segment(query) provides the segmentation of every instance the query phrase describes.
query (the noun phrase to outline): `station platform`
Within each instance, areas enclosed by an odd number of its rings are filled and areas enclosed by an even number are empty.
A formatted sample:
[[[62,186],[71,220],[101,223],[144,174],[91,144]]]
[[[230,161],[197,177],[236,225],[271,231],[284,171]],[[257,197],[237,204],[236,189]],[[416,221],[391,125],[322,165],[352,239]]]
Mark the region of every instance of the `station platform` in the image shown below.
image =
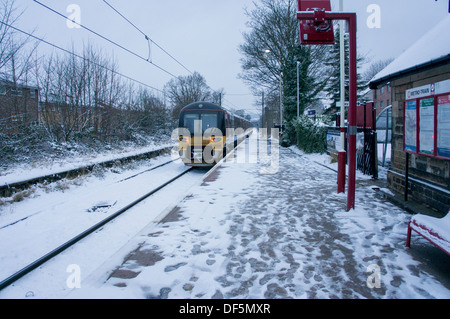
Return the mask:
[[[450,298],[450,260],[447,255],[420,238],[415,238],[413,248],[405,248],[407,227],[411,214],[388,201],[380,192],[382,181],[357,173],[355,208],[347,212],[347,194],[337,194],[337,175],[327,155],[305,155],[295,147],[283,148],[274,140],[266,147],[264,137],[253,134],[238,146],[234,153],[208,171],[202,181],[191,189],[181,202],[171,207],[158,222],[149,225],[109,262],[69,297],[120,298],[234,299],[317,298],[323,299],[338,298],[362,299],[367,298]]]

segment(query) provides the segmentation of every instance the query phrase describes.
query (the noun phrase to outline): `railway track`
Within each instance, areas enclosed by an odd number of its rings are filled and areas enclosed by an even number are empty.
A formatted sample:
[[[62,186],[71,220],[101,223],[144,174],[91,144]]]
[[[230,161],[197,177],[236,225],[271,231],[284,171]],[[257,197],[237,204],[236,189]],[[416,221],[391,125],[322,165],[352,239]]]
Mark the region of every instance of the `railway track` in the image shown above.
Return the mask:
[[[0,197],[8,197],[17,192],[27,189],[32,186],[37,184],[46,182],[48,183],[57,181],[66,178],[72,178],[87,174],[92,171],[97,167],[103,167],[107,168],[123,164],[134,160],[149,159],[156,157],[160,155],[169,153],[173,147],[166,147],[160,149],[116,159],[105,161],[81,167],[41,176],[18,182],[0,185]]]
[[[161,167],[169,164],[174,162],[179,159],[174,159],[152,167],[144,170],[131,176],[129,176],[118,181],[115,183],[120,183],[133,178],[140,175],[150,171],[152,171]],[[35,215],[40,213],[41,212],[36,212],[22,218],[9,223],[4,225],[0,225],[0,230],[8,227],[23,221]],[[99,208],[101,207],[96,207]]]
[[[136,205],[178,179],[193,169],[194,168],[190,167],[169,180],[165,182],[118,210],[99,222],[72,238],[38,259],[8,277],[0,282],[0,289],[1,291],[43,264],[56,256],[86,237],[99,229]],[[172,161],[167,162],[129,177],[125,179],[131,178],[150,170],[166,165]]]

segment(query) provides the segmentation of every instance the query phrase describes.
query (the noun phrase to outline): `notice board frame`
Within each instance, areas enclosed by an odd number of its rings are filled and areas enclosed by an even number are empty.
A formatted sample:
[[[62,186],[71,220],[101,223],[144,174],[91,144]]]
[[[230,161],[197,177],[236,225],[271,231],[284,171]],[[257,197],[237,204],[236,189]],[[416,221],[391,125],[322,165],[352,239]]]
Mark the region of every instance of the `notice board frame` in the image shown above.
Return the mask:
[[[432,89],[427,95],[406,99],[403,103],[403,151],[412,154],[417,154],[444,160],[450,161],[450,145],[447,147],[438,147],[438,140],[443,132],[438,128],[439,124],[448,123],[449,128],[445,130],[449,137],[450,135],[450,118],[445,122],[443,116],[438,118],[439,110],[443,110],[443,105],[445,105],[448,113],[450,109],[450,91],[443,93],[435,94],[434,85],[429,85]],[[432,98],[434,99],[433,108],[433,118],[432,122],[434,127],[432,131],[433,145],[432,152],[428,153],[421,150],[421,143],[420,139],[421,135],[421,109],[423,102]],[[408,119],[409,121],[415,115],[415,136],[412,137],[415,142],[415,145],[407,144],[407,140],[410,141],[407,137],[406,125],[412,124],[407,122],[407,118],[406,114],[409,110]],[[413,111],[413,104],[415,107],[415,111]],[[422,123],[426,121],[422,119]]]

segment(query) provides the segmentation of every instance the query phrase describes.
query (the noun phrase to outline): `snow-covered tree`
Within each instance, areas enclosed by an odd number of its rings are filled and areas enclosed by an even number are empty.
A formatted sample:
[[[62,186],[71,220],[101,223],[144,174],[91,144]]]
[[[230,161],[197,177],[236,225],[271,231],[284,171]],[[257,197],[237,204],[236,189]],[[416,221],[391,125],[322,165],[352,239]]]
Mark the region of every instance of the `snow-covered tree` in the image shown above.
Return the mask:
[[[172,110],[173,117],[178,118],[181,109],[191,103],[201,101],[209,101],[219,104],[220,95],[214,93],[208,85],[207,86],[206,80],[202,75],[195,71],[192,75],[184,76],[180,76],[176,79],[172,79],[165,85],[165,92],[167,93],[167,97],[172,107],[173,111]]]
[[[304,46],[300,44],[299,26],[296,14],[298,7],[297,1],[291,0],[260,0],[252,11],[247,11],[249,31],[243,34],[245,42],[238,47],[242,57],[241,62],[243,72],[239,75],[250,87],[256,95],[260,95],[261,90],[265,92],[267,97],[274,96],[273,100],[277,105],[266,105],[274,110],[279,109],[280,86],[281,90],[284,108],[283,113],[284,120],[288,122],[297,115],[297,62],[299,62],[300,113],[303,113],[304,108],[315,100],[327,80],[326,70],[323,64],[328,48],[324,46]]]

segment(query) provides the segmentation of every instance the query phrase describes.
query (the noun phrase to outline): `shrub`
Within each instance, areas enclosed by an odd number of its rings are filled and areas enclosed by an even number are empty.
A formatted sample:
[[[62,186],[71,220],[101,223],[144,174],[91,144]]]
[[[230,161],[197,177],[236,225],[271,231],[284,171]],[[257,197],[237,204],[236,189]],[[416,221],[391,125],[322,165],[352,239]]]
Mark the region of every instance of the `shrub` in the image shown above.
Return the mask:
[[[295,132],[295,144],[302,150],[306,153],[322,153],[326,152],[326,140],[327,126],[320,121],[315,121],[308,116],[303,115],[298,118],[293,120],[291,124]]]

